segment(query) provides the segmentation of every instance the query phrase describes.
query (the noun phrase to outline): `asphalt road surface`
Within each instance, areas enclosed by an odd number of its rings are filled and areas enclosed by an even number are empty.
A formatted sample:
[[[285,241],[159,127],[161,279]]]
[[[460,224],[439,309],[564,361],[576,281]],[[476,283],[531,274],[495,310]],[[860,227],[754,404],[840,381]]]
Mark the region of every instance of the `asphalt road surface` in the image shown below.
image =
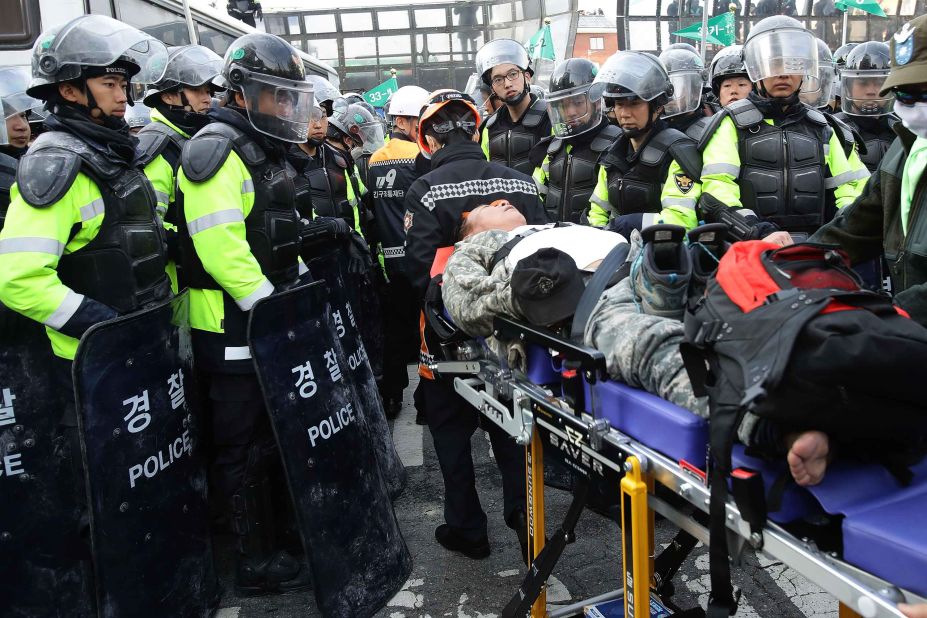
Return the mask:
[[[393,424],[394,441],[408,472],[408,484],[394,506],[414,563],[412,575],[398,594],[376,616],[383,618],[443,617],[462,618],[496,618],[515,592],[525,572],[515,534],[505,526],[502,517],[502,487],[486,434],[478,430],[472,441],[479,494],[488,519],[492,554],[484,560],[473,560],[445,550],[434,540],[434,529],[443,522],[442,507],[443,483],[428,427],[415,426],[411,398],[416,376],[406,393],[403,411]],[[568,545],[548,583],[548,602],[551,606],[571,604],[618,588],[621,565],[619,528],[614,522],[587,510],[576,527],[576,542]],[[750,554],[734,573],[734,583],[744,591],[737,617],[837,617],[837,601],[780,563]],[[232,537],[222,536],[215,539],[217,566],[225,592],[216,618],[296,617],[319,616],[312,592],[244,599],[234,596]],[[709,589],[708,550],[699,545],[676,576],[674,601],[682,608],[706,604]],[[569,493],[549,488],[545,490],[547,531],[551,533],[563,518],[570,503]],[[676,530],[664,520],[656,524],[656,540],[658,548],[669,542]]]

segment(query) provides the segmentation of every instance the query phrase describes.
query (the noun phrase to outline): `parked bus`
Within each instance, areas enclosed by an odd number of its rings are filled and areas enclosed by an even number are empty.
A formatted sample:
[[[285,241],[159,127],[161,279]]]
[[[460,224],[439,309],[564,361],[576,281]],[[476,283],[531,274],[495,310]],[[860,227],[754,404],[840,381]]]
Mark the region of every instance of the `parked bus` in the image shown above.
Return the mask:
[[[65,23],[82,14],[101,14],[118,19],[153,35],[169,46],[185,45],[194,42],[207,46],[222,57],[231,42],[240,36],[258,30],[228,15],[226,11],[225,0],[188,0],[197,40],[192,42],[184,15],[182,0],[1,0],[0,5],[0,66],[29,66],[32,46],[43,30]],[[307,72],[325,77],[337,87],[339,83],[338,74],[331,66],[299,50]]]

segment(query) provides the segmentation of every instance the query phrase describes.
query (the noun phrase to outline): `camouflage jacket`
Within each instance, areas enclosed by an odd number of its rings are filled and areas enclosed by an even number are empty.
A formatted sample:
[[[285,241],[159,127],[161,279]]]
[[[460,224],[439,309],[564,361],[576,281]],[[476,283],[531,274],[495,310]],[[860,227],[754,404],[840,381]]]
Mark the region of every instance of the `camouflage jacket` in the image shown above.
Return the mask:
[[[627,278],[605,291],[592,313],[584,334],[584,343],[604,353],[610,378],[655,394],[704,418],[708,418],[708,400],[694,396],[679,350],[679,345],[684,339],[683,322],[642,313]],[[495,314],[523,319],[514,305],[510,284],[512,267],[508,259],[501,260],[490,273],[489,268],[496,251],[510,239],[507,232],[495,230],[479,233],[458,243],[444,270],[442,296],[446,309],[456,325],[471,335],[488,337],[492,332],[492,321]],[[737,431],[741,441],[749,445],[757,417],[748,414]],[[632,248],[628,259],[632,261],[640,249],[640,236],[636,232],[631,239]],[[513,354],[511,349],[491,343],[497,353],[505,353],[511,361]]]

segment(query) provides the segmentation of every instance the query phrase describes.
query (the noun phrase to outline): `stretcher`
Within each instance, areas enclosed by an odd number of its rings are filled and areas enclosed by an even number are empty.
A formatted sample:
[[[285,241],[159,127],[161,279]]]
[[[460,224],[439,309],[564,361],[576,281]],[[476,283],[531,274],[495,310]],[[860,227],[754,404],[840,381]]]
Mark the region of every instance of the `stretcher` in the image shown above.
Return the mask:
[[[607,379],[603,354],[545,331],[497,316],[493,335],[500,340],[517,341],[526,347],[526,369],[521,372],[489,353],[478,359],[475,349],[489,350],[485,342],[455,343],[444,350],[447,360],[433,362],[431,370],[454,382],[455,390],[476,409],[511,435],[526,450],[530,570],[502,616],[543,616],[602,615],[588,608],[623,600],[625,616],[704,615],[699,609],[683,611],[672,604],[672,577],[698,540],[708,546],[707,421],[657,396]],[[927,460],[912,469],[914,481],[904,487],[884,467],[838,460],[829,466],[823,483],[808,489],[785,483],[772,490],[788,473],[785,465],[748,457],[743,448],[735,446],[732,491],[727,504],[728,543],[735,566],[745,550],[758,551],[790,567],[840,601],[840,618],[901,616],[895,604],[924,602],[927,595],[927,527],[922,520],[927,508]],[[547,610],[543,585],[573,532],[590,487],[620,487],[623,589],[572,605]],[[545,455],[563,460],[577,475],[574,500],[561,527],[548,538],[545,530],[543,468]],[[681,530],[675,541],[657,557],[654,553],[653,529],[656,512]],[[763,504],[765,513],[741,512],[734,497],[738,487],[766,496],[776,494],[776,503]]]

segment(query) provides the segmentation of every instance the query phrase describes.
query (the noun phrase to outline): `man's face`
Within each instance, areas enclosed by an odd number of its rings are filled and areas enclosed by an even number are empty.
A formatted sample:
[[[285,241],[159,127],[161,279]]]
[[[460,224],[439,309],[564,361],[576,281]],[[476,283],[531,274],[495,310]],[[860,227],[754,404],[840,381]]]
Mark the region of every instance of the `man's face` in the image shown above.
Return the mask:
[[[308,134],[308,138],[317,141],[321,141],[325,139],[328,128],[328,118],[321,109],[317,108],[311,112]]]
[[[571,127],[581,124],[581,122],[589,113],[589,104],[588,97],[584,94],[579,94],[554,103],[559,107],[561,117],[566,124]]]
[[[183,90],[188,103],[194,112],[199,113],[205,113],[211,107],[211,92],[208,86],[205,85],[197,87],[184,87]]]
[[[124,76],[113,74],[86,79],[87,87],[92,94],[98,108],[107,116],[112,116],[121,118],[124,116],[128,100],[126,91],[128,82]],[[88,98],[84,95],[84,106],[89,102]]]
[[[526,84],[526,77],[524,71],[515,65],[510,63],[506,63],[493,67],[491,70],[490,76],[493,92],[499,97],[503,99],[507,99],[515,97],[524,91]]]
[[[526,219],[515,207],[508,202],[503,200],[492,204],[479,206],[470,212],[468,219],[468,226],[473,234],[489,230],[499,230],[510,231],[526,224]]]
[[[619,126],[624,130],[644,129],[650,120],[651,116],[649,103],[639,98],[618,98],[615,103],[615,113]]]
[[[27,146],[31,138],[31,132],[26,113],[14,114],[6,118],[6,128],[10,145],[16,148],[23,148]]]
[[[851,88],[850,98],[861,100],[868,100],[881,99],[879,92],[885,80],[884,76],[876,78],[857,78],[853,80]]]
[[[802,82],[803,76],[799,75],[780,75],[765,79],[761,82],[769,96],[777,98],[786,98],[797,92]]]
[[[749,79],[741,76],[727,78],[722,81],[719,90],[719,102],[723,107],[734,101],[745,99],[751,91],[753,86]]]

